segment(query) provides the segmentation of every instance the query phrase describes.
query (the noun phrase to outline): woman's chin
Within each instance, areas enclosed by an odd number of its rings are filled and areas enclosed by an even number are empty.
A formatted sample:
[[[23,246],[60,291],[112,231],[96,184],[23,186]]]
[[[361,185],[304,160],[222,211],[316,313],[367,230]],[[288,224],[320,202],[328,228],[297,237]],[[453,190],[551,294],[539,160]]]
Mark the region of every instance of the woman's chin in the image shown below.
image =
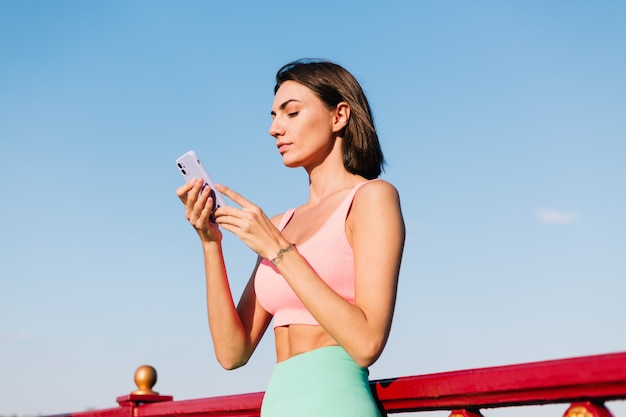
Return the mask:
[[[287,167],[292,168],[296,168],[301,166],[301,161],[291,158],[290,158],[284,154],[283,155],[283,164]]]

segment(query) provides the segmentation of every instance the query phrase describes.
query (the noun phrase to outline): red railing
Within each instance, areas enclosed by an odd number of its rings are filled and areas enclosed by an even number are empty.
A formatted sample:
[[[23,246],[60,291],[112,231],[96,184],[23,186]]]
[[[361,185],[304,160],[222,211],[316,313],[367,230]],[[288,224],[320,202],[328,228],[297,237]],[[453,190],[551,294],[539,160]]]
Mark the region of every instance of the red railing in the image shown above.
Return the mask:
[[[520,364],[378,380],[370,382],[372,390],[383,411],[390,414],[398,413],[443,410],[450,411],[450,417],[470,416],[481,416],[481,409],[533,405],[556,404],[570,404],[563,416],[570,417],[608,417],[613,416],[604,403],[619,400],[626,400],[626,352]],[[217,397],[176,401],[170,396],[151,394],[151,389],[156,381],[156,374],[151,367],[141,367],[135,377],[139,391],[117,398],[119,407],[115,408],[62,415],[68,417],[164,417],[170,416],[187,417],[255,417],[259,416],[263,392]]]

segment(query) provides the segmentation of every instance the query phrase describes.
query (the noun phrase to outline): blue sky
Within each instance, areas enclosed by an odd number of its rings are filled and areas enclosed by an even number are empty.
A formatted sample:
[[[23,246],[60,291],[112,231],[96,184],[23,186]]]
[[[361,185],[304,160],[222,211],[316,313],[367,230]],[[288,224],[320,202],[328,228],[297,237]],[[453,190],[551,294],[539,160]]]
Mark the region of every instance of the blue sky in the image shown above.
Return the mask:
[[[400,190],[408,233],[394,324],[386,352],[369,371],[374,379],[621,351],[626,350],[626,221],[626,54],[626,3],[615,1],[449,1],[345,2],[65,1],[0,1],[0,297],[0,415],[50,414],[116,406],[115,398],[134,390],[133,375],[138,365],[151,364],[159,371],[158,392],[186,399],[264,390],[274,359],[272,339],[266,336],[247,367],[224,372],[214,359],[205,314],[204,284],[200,247],[174,193],[182,181],[173,160],[194,148],[216,179],[256,202],[271,216],[305,201],[307,188],[304,172],[285,169],[268,133],[274,73],[285,62],[304,57],[327,58],[346,66],[361,82],[371,102],[388,165],[384,177]],[[228,234],[224,244],[233,291],[237,299],[254,264],[255,254]]]

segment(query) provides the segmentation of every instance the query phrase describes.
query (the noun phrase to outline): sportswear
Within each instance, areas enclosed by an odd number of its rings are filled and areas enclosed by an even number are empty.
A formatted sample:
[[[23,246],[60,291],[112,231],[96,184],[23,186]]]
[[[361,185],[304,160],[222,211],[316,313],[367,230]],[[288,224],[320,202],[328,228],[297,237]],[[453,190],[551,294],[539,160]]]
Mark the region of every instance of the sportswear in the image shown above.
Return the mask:
[[[297,355],[276,364],[262,402],[261,417],[381,417],[380,413],[370,388],[368,378],[368,369],[359,367],[341,346],[328,346]]]
[[[358,189],[368,182],[361,182],[354,187],[320,228],[309,239],[297,245],[297,250],[308,262],[316,272],[333,290],[350,303],[355,303],[355,272],[353,251],[348,241],[345,231],[345,223],[355,195]],[[254,283],[257,298],[264,309],[274,316],[274,327],[296,324],[319,325],[275,267],[269,260],[263,259],[256,272]],[[291,208],[283,215],[278,227],[282,231],[291,219],[296,209]]]

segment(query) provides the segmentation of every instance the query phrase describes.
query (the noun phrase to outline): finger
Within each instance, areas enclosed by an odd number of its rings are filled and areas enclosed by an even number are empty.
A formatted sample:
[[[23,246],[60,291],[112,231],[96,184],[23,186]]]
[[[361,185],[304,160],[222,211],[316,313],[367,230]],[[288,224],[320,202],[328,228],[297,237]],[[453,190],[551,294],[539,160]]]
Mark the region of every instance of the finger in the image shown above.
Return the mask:
[[[199,225],[206,225],[212,223],[211,219],[212,219],[213,208],[214,206],[213,197],[209,197],[205,202],[205,203],[199,215]]]
[[[190,204],[187,204],[188,208],[191,209],[198,199],[202,189],[203,181],[198,179],[194,179],[189,181],[192,186],[187,195],[187,202]]]
[[[225,214],[223,208],[221,208],[212,213],[215,219],[215,223],[221,228],[232,233],[241,239],[243,238],[241,226],[241,220],[236,216]]]
[[[252,203],[236,192],[232,190],[224,185],[220,184],[215,184],[215,188],[220,192],[236,203],[242,207],[253,205]]]
[[[192,225],[197,229],[205,229],[209,222],[210,216],[211,216],[213,203],[211,199],[206,197],[203,192],[200,197],[197,201],[190,215],[189,220]]]
[[[198,182],[197,180],[190,180],[186,185],[179,188],[180,192],[187,191],[183,196],[178,196],[185,205],[186,211],[185,215],[187,219],[191,221],[192,217],[194,213],[194,208],[197,202],[198,202],[198,198],[201,188],[202,181]]]
[[[213,200],[211,197],[210,189],[208,186],[204,187],[202,180],[199,187],[198,185],[194,186],[193,192],[194,196],[197,195],[197,197],[191,208],[191,212],[192,216],[196,219],[202,216],[202,212],[208,207],[208,210],[211,211],[214,204]]]
[[[193,181],[188,181],[190,182],[187,182],[176,190],[177,197],[185,204],[186,204],[188,192],[190,191],[193,186]]]

